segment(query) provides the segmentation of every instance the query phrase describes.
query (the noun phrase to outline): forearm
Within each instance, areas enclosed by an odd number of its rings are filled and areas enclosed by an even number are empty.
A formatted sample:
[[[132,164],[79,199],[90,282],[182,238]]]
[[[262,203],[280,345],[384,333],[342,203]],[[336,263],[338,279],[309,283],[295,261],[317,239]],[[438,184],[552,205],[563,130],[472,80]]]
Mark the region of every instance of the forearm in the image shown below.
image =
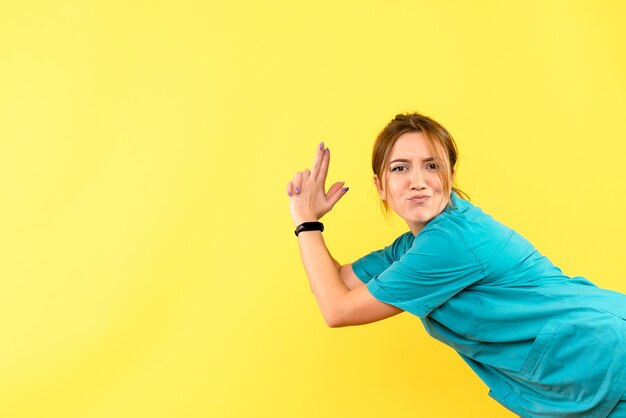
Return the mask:
[[[304,268],[309,280],[312,291],[316,299],[321,312],[327,324],[332,324],[336,315],[341,299],[350,291],[341,279],[339,273],[340,265],[331,256],[324,242],[321,232],[313,231],[308,231],[299,234],[298,238],[301,256]]]
[[[399,313],[401,309],[377,300],[368,290],[354,273],[351,264],[342,266],[330,256],[320,231],[303,231],[297,234],[303,265],[309,280],[310,286],[326,323],[329,327],[335,327],[364,324],[380,320]],[[331,210],[339,199],[348,191],[343,182],[334,183],[326,192],[325,184],[330,155],[329,151],[322,142],[318,148],[312,168],[296,173],[292,181],[287,182],[287,194],[290,198],[290,212],[294,225],[300,225],[304,222],[313,222],[318,220]]]

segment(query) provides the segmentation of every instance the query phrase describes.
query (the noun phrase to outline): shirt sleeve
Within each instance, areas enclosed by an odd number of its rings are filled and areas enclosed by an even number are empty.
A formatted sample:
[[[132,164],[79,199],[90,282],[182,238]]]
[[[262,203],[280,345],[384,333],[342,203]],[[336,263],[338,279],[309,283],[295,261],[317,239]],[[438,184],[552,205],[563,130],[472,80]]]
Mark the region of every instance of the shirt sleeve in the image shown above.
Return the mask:
[[[367,283],[368,290],[380,301],[396,306],[421,318],[425,317],[433,310],[466,288],[484,278],[484,270],[481,264],[467,243],[458,235],[443,228],[432,228],[427,231],[423,230],[417,237],[409,250],[398,260],[394,262],[386,269]]]
[[[413,242],[414,238],[413,233],[409,231],[401,235],[390,245],[380,250],[375,251],[359,259],[352,264],[353,271],[360,280],[367,283],[374,277],[380,274],[388,268],[393,262],[398,261],[403,254],[409,249]]]

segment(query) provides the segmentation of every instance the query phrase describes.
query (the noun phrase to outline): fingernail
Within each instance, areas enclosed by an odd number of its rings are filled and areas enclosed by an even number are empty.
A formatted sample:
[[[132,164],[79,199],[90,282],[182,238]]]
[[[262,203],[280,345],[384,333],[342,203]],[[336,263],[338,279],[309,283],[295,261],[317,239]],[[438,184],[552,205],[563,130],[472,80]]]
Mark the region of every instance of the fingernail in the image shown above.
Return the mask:
[[[301,191],[299,187],[296,187],[295,190],[296,193],[300,193],[300,191]]]
[[[287,193],[290,198],[292,196],[292,192],[290,191]]]
[[[326,148],[324,151],[324,152],[327,156],[329,153],[329,148]]]
[[[342,192],[344,192],[344,193],[348,191],[349,189],[349,187],[344,187],[343,189],[342,187]]]
[[[319,145],[319,149],[320,151],[324,149],[324,144],[322,141]]]

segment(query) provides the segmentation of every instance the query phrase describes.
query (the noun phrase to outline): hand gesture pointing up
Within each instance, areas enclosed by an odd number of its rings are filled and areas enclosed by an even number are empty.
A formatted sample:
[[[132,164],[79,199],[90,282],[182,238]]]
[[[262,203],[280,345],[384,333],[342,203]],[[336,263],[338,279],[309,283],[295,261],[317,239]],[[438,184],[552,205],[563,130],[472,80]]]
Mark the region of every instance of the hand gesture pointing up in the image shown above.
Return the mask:
[[[314,161],[311,170],[306,169],[301,172],[297,172],[291,181],[287,185],[287,193],[290,197],[290,210],[293,221],[295,225],[299,225],[304,222],[312,222],[317,221],[324,215],[331,210],[340,198],[348,191],[348,187],[343,187],[344,182],[339,182],[335,183],[325,192],[325,183],[328,171],[330,156],[329,149],[324,147],[324,143],[320,143],[316,153]]]

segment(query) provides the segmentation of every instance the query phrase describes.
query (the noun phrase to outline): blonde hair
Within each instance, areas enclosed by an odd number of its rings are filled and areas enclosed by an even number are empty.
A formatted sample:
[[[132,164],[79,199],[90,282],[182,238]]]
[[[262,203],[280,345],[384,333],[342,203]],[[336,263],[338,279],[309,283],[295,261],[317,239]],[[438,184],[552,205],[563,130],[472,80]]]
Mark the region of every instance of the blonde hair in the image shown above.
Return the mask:
[[[389,160],[394,144],[401,135],[411,132],[421,132],[425,138],[432,153],[439,167],[438,172],[446,196],[450,195],[453,190],[462,198],[469,200],[468,196],[453,184],[453,175],[456,169],[458,157],[458,152],[456,144],[450,133],[440,124],[428,117],[416,113],[398,114],[379,134],[374,144],[372,156],[372,170],[382,184],[383,182],[387,190],[387,177],[385,167],[389,164]],[[389,209],[387,201],[380,200],[383,207],[387,213]]]

